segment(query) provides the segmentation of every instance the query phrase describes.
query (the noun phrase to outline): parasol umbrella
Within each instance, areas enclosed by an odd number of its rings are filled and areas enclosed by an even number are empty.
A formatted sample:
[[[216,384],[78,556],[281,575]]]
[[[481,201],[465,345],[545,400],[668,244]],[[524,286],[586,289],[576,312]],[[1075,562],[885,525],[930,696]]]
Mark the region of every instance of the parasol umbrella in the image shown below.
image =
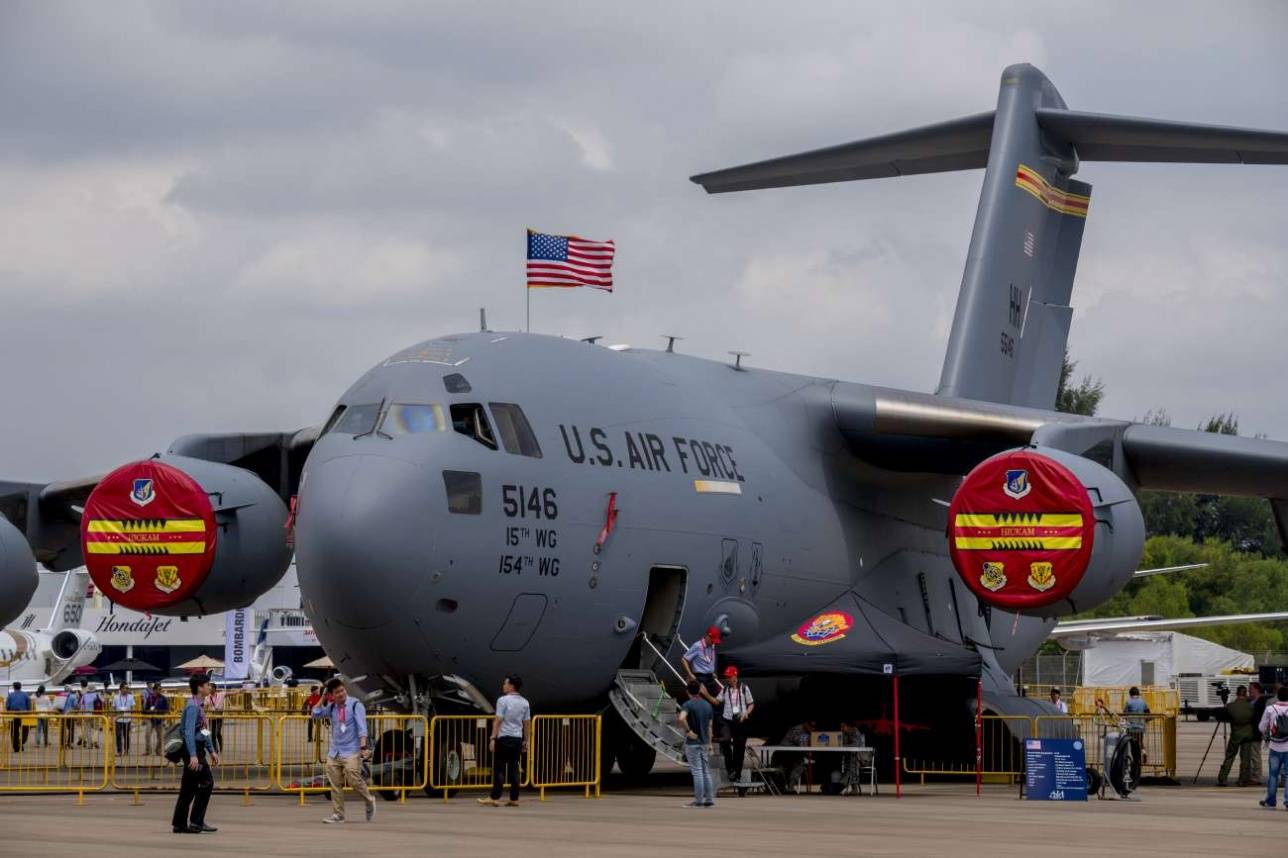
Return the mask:
[[[192,671],[200,671],[217,669],[221,669],[225,666],[223,661],[211,657],[204,654],[177,666],[181,669]]]
[[[132,657],[128,657],[97,669],[105,672],[110,671],[120,672],[125,671],[158,671],[159,668],[147,662],[137,658]]]
[[[304,668],[331,669],[334,669],[335,665],[329,656],[323,655],[323,656],[303,665]]]

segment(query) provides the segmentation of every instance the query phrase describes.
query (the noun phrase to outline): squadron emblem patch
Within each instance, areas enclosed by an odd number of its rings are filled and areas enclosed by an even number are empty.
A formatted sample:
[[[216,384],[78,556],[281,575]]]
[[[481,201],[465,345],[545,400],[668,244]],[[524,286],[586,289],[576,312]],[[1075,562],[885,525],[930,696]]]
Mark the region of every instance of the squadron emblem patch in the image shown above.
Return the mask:
[[[139,506],[144,506],[152,502],[156,498],[154,483],[153,479],[147,478],[139,478],[133,480],[130,498],[133,503]]]
[[[123,593],[127,592],[133,588],[135,584],[130,566],[113,565],[111,569],[110,582],[112,588],[118,592]]]
[[[1027,469],[1019,469],[1015,470],[1006,470],[1003,491],[1008,497],[1019,500],[1029,494],[1032,488],[1029,479],[1029,475]]]
[[[982,587],[995,593],[1007,584],[1007,578],[1004,571],[1005,565],[1000,562],[985,561],[982,565],[982,569],[979,581]]]
[[[1044,592],[1054,586],[1056,582],[1053,563],[1047,562],[1032,562],[1030,566],[1030,573],[1026,581],[1035,591]]]
[[[853,618],[847,613],[840,611],[828,611],[820,614],[804,622],[790,638],[797,643],[806,646],[818,646],[843,639],[854,624]]]
[[[155,584],[157,589],[168,594],[174,592],[182,586],[182,581],[179,575],[178,566],[168,565],[157,566]]]

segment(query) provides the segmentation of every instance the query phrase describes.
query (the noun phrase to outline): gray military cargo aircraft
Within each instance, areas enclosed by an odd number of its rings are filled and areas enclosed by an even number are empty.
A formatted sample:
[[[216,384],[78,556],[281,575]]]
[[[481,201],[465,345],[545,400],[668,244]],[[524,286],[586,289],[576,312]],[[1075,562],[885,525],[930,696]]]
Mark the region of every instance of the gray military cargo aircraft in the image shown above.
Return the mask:
[[[51,484],[0,483],[6,587],[22,588],[34,559],[60,570],[85,562],[103,593],[129,607],[182,616],[247,605],[282,575],[291,554],[283,535],[292,532],[305,611],[338,670],[367,697],[419,712],[486,703],[505,672],[516,671],[541,712],[617,710],[606,748],[625,772],[647,772],[657,751],[672,753],[674,736],[659,720],[659,683],[675,685],[680,648],[715,625],[725,637],[720,653],[754,678],[766,718],[781,721],[824,703],[859,718],[890,700],[886,674],[906,677],[912,721],[965,710],[980,677],[990,710],[1028,713],[1039,705],[1016,696],[1008,677],[1046,639],[1058,616],[1093,608],[1131,580],[1145,539],[1137,489],[1253,495],[1270,500],[1282,535],[1288,527],[1288,444],[1058,413],[1052,410],[1071,317],[1070,294],[1092,187],[1072,177],[1086,161],[1288,164],[1288,134],[1072,112],[1040,70],[1021,64],[1004,70],[996,110],[931,126],[697,176],[692,180],[714,193],[984,168],[982,192],[939,389],[926,394],[700,359],[665,350],[608,347],[550,336],[482,331],[432,339],[398,352],[357,379],[322,425],[293,432],[186,436],[161,455],[96,478]]]

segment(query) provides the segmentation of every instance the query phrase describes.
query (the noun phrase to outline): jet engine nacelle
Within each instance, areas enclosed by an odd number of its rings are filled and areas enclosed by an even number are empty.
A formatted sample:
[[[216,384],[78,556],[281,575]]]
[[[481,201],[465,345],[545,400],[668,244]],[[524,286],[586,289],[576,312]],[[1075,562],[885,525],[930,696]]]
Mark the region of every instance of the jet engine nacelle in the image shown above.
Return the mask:
[[[285,683],[289,681],[293,678],[293,670],[288,666],[276,666],[271,673],[271,677],[274,682]]]
[[[36,563],[30,547],[22,533],[6,519],[0,515],[0,627],[7,625],[17,618],[30,603],[38,582]]]
[[[96,653],[101,649],[93,635],[88,632],[76,629],[65,629],[55,634],[51,641],[50,648],[51,653],[54,657],[63,661],[71,660],[88,647]]]
[[[109,599],[133,610],[173,616],[209,614],[246,606],[280,580],[287,567],[291,553],[286,541],[287,508],[277,494],[254,473],[231,465],[168,455],[124,465],[100,480],[86,502],[81,524],[82,551],[91,580]]]
[[[949,546],[953,563],[966,584],[985,604],[1030,615],[1052,617],[1090,610],[1113,596],[1131,579],[1142,555],[1145,535],[1143,517],[1134,495],[1112,471],[1085,458],[1054,449],[1026,448],[1004,452],[982,462],[965,477],[949,507]]]

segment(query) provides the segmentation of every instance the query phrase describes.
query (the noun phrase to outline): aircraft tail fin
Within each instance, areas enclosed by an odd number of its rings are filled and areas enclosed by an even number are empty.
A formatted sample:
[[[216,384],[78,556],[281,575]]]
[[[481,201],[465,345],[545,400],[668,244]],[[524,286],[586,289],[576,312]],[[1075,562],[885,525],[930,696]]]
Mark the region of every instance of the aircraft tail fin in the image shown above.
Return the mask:
[[[1035,67],[1023,63],[1004,70],[996,110],[932,126],[694,176],[692,180],[713,193],[985,168],[984,180],[938,394],[1049,409],[1053,407],[1072,314],[1070,299],[1092,186],[1072,178],[1082,161],[1135,161],[1213,163],[1288,164],[1288,134],[1069,111],[1054,85]]]
[[[88,574],[82,569],[73,569],[66,572],[53,608],[46,631],[57,632],[67,629],[77,629],[81,627],[88,584]]]

